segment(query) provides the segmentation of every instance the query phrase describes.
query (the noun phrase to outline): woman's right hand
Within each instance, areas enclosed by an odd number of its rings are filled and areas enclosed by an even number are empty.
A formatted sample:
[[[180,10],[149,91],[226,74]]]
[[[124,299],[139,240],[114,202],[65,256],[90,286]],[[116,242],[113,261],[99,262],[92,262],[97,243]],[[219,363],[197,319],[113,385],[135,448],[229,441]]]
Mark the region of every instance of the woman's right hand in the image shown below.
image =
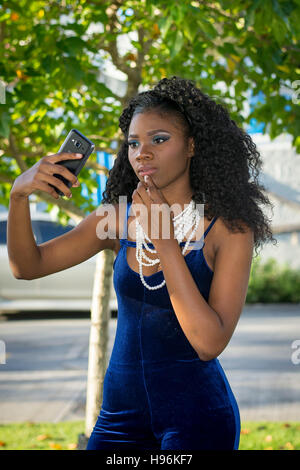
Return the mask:
[[[60,179],[53,176],[54,173],[62,175],[63,177],[72,182],[72,186],[79,186],[78,178],[64,166],[55,164],[60,161],[83,158],[83,154],[69,153],[63,152],[48,156],[44,156],[35,164],[16,178],[11,190],[11,196],[22,197],[27,197],[36,190],[40,190],[52,195],[55,199],[59,199],[59,194],[48,184],[52,184],[64,193],[68,197],[72,196],[70,189]]]

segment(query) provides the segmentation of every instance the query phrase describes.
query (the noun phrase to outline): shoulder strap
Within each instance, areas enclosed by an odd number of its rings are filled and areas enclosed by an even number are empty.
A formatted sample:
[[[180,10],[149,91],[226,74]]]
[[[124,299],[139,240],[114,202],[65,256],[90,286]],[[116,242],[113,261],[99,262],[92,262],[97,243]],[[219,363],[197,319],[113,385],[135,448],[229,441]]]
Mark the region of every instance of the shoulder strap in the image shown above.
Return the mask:
[[[217,217],[214,217],[213,219],[206,230],[204,234],[204,240],[206,236],[216,221],[217,219]]]
[[[123,245],[136,247],[136,242],[131,241],[127,239],[128,235],[128,221],[129,211],[130,205],[133,203],[127,202],[126,213],[126,215],[124,219],[124,223],[122,236],[120,239],[120,244]]]

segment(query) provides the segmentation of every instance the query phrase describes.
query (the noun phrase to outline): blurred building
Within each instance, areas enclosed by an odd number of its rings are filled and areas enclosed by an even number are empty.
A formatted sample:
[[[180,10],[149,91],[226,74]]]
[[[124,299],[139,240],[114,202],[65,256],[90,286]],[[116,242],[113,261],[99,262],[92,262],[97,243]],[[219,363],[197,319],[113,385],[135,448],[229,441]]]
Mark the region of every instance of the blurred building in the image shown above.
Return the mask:
[[[256,144],[263,160],[263,170],[261,173],[260,181],[265,187],[269,198],[273,205],[273,213],[267,210],[266,214],[272,219],[272,227],[274,232],[274,236],[278,241],[277,246],[269,243],[265,245],[260,255],[263,262],[271,257],[276,259],[281,264],[287,262],[292,269],[300,269],[300,156],[292,147],[292,137],[287,135],[282,135],[271,141],[268,135],[255,134],[251,136]]]

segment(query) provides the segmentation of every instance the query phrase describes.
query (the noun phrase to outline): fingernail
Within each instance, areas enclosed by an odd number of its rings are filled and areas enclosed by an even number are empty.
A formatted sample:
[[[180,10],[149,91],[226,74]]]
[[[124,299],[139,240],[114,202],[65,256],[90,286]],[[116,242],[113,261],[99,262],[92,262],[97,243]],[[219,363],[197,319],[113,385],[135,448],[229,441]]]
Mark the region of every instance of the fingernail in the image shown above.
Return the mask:
[[[78,153],[76,153],[76,157],[82,157],[82,154]]]

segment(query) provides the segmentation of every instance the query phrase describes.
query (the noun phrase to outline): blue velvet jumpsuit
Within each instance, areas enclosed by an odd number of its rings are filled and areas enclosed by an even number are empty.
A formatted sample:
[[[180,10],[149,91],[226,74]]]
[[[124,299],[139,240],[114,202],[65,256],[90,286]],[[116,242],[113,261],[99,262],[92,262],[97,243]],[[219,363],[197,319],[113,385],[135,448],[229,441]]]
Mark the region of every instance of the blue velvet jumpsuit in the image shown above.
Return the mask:
[[[166,285],[156,290],[149,290],[142,283],[138,273],[131,269],[127,261],[127,246],[137,246],[125,237],[120,239],[120,249],[115,259],[113,281],[118,303],[118,316],[116,334],[113,348],[103,384],[103,400],[99,415],[88,442],[87,450],[120,450],[124,449],[149,450],[238,450],[240,434],[240,416],[238,406],[225,374],[217,358],[207,361],[201,360],[187,339],[178,321],[170,300]],[[184,256],[193,278],[205,300],[207,301],[214,272],[209,268],[203,255],[204,239],[216,220],[214,217],[197,246],[201,248],[191,250]],[[144,277],[148,285],[154,286],[160,284],[164,279],[162,270]],[[123,233],[127,234],[128,204]]]

